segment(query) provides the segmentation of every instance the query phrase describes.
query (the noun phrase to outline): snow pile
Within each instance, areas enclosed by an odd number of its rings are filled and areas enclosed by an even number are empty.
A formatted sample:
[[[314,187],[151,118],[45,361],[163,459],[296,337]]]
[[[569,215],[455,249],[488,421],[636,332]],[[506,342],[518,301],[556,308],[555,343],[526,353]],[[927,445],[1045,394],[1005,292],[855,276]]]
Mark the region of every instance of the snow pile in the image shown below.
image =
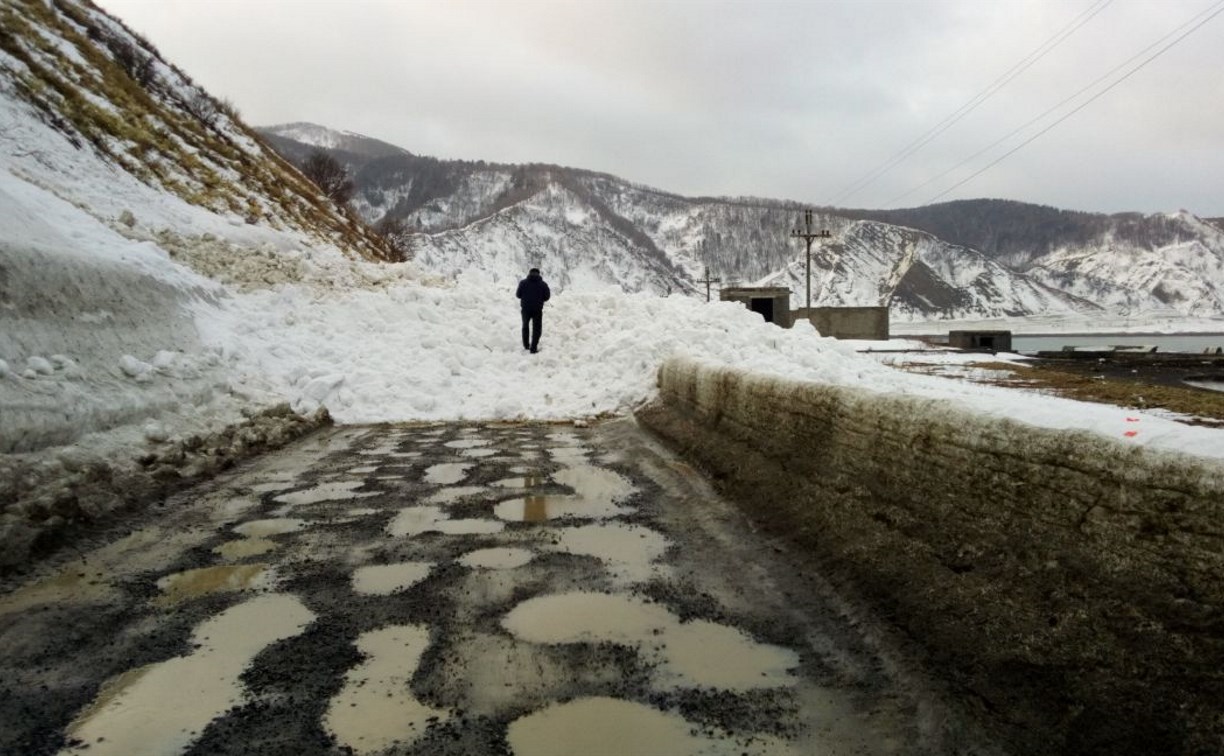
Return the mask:
[[[396,268],[346,261],[354,282],[384,274],[377,286],[358,284],[338,286],[316,281],[235,295],[221,308],[201,308],[198,313],[203,343],[225,355],[234,372],[230,386],[247,397],[289,401],[296,410],[309,413],[322,405],[341,423],[452,420],[560,420],[629,412],[654,396],[657,367],[671,355],[794,379],[855,386],[873,391],[948,400],[963,409],[1051,428],[1087,430],[1130,443],[1224,459],[1224,432],[1182,424],[1156,414],[1056,398],[1036,393],[906,373],[854,351],[856,345],[820,337],[805,322],[788,331],[764,322],[760,316],[734,303],[709,303],[680,296],[627,295],[612,289],[561,292],[546,306],[540,354],[523,351],[514,290],[472,276],[447,289],[394,277]]]

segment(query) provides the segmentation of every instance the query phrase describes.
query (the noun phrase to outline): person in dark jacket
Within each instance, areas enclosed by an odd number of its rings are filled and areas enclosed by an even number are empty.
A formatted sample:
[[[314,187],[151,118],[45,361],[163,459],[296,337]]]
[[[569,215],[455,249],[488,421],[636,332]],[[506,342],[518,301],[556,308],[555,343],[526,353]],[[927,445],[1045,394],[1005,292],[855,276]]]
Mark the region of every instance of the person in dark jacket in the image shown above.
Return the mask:
[[[543,279],[538,268],[532,268],[526,278],[520,281],[517,288],[516,297],[520,299],[522,322],[522,339],[524,349],[529,349],[531,353],[537,353],[542,329],[542,317],[543,305],[550,299],[550,290],[548,285]]]

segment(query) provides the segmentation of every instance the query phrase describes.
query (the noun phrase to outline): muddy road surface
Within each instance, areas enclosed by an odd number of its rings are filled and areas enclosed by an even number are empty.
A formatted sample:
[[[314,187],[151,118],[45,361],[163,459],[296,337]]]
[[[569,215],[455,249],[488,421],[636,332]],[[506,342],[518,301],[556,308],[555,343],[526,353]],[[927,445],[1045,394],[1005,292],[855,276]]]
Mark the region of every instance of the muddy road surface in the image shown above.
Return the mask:
[[[0,754],[163,754],[591,754],[869,754],[966,752],[943,705],[854,614],[783,550],[758,534],[696,474],[626,419],[585,428],[557,425],[447,425],[332,428],[229,473],[44,566],[39,576],[10,582],[0,602]]]

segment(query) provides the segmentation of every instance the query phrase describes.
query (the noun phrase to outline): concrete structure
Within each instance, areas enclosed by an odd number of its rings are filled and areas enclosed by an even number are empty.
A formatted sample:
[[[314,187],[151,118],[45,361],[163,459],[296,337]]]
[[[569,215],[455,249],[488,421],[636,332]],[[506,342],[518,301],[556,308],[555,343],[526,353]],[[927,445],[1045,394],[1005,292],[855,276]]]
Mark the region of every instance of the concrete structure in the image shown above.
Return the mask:
[[[720,292],[720,300],[740,302],[753,311],[761,314],[766,321],[787,328],[791,327],[793,321],[789,303],[791,295],[790,289],[781,287],[723,287]]]
[[[960,411],[953,403],[765,376],[672,358],[659,370],[659,399],[636,412],[636,417],[710,472],[722,491],[741,502],[758,527],[813,558],[813,572],[873,606],[923,648],[930,662],[981,702],[1015,753],[1086,754],[1220,753],[1224,722],[1219,716],[1224,664],[1219,621],[1224,609],[1224,468],[1215,460],[1158,452],[1093,434],[1044,429]]]
[[[841,339],[889,340],[889,308],[885,306],[873,306],[871,307],[832,307],[800,308],[794,311],[794,320],[807,319],[821,335]]]
[[[949,331],[949,346],[960,349],[974,351],[1012,352],[1012,332],[1008,330],[985,330],[981,331]]]

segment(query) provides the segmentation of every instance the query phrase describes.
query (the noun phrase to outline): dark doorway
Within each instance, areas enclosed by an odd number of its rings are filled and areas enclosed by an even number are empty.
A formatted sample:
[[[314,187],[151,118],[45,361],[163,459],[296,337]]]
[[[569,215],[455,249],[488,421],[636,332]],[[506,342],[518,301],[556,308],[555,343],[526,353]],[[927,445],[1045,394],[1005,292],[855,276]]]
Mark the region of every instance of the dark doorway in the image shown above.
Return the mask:
[[[993,336],[984,336],[979,338],[978,348],[994,350],[995,340]]]
[[[752,298],[750,301],[750,309],[755,312],[762,314],[766,322],[774,323],[774,300],[769,298]]]

